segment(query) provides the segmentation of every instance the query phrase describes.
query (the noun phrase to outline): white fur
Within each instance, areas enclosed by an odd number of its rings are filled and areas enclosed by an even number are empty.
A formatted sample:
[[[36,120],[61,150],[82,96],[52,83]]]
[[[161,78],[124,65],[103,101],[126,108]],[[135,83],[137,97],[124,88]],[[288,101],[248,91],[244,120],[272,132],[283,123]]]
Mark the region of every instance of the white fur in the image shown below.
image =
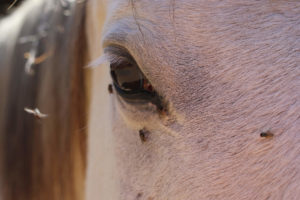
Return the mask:
[[[300,44],[299,35],[300,3],[295,1],[192,1],[135,1],[134,10],[128,1],[114,0],[104,7],[100,6],[99,1],[89,1],[88,14],[88,24],[89,47],[94,59],[101,54],[99,37],[103,33],[104,46],[115,44],[121,45],[128,49],[154,87],[169,103],[170,112],[166,118],[161,118],[154,109],[144,110],[134,105],[130,105],[118,98],[116,92],[110,98],[106,88],[109,81],[108,65],[94,70],[89,139],[89,164],[87,180],[87,199],[180,199],[300,199],[300,156],[299,136],[300,126],[300,78]],[[144,127],[151,131],[149,141],[141,143],[137,130]],[[102,31],[103,17],[99,18],[100,13],[104,13],[103,8],[107,8],[106,30]],[[269,130],[274,134],[274,138],[260,138],[260,132]],[[169,129],[176,134],[167,134]]]

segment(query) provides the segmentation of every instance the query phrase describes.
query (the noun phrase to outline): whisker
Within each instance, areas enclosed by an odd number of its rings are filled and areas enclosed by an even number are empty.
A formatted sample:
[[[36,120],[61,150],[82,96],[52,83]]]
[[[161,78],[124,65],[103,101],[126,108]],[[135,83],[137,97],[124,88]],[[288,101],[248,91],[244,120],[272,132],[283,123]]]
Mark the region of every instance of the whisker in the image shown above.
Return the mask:
[[[93,68],[97,67],[102,64],[109,62],[109,57],[108,55],[104,53],[103,55],[90,62],[89,64],[84,67],[85,68]]]
[[[14,0],[7,9],[8,10],[10,10],[17,2],[17,0]]]

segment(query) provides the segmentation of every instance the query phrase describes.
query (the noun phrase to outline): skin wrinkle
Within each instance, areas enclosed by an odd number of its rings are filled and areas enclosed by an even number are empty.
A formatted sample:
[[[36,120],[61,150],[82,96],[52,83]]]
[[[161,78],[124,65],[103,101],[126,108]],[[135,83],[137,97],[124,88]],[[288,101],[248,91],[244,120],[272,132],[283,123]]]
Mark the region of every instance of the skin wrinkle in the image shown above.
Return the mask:
[[[119,177],[119,199],[134,199],[139,192],[143,193],[142,199],[209,199],[296,199],[300,197],[299,170],[300,155],[299,120],[300,107],[299,98],[300,75],[299,5],[296,1],[290,1],[286,4],[281,1],[198,1],[188,0],[175,2],[175,22],[170,17],[170,1],[135,1],[136,16],[144,36],[143,38],[132,16],[132,10],[127,1],[115,0],[109,11],[111,17],[107,20],[104,38],[113,33],[121,32],[122,45],[127,48],[152,84],[168,101],[172,107],[171,117],[177,119],[169,124],[158,118],[152,110],[124,104],[114,96],[112,120],[115,153],[116,167]],[[137,131],[144,126],[151,131],[151,139],[142,145]],[[260,132],[269,130],[275,135],[272,139],[260,138]],[[175,132],[175,136],[165,133],[168,128]],[[173,27],[176,27],[176,44],[174,38]],[[114,40],[113,34],[104,45]]]

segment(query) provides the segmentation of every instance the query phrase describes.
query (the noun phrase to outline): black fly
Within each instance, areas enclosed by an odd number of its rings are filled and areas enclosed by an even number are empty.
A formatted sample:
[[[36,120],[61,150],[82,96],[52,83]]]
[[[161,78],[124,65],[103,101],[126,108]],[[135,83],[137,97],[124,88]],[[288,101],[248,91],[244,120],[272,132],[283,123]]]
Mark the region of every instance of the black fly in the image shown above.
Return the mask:
[[[113,88],[112,84],[109,84],[108,87],[108,91],[111,95],[113,92]]]
[[[274,136],[274,134],[269,131],[265,131],[267,132],[262,132],[260,133],[260,137],[270,138]]]
[[[150,132],[144,128],[140,130],[139,131],[139,135],[142,142],[146,142],[148,140]]]

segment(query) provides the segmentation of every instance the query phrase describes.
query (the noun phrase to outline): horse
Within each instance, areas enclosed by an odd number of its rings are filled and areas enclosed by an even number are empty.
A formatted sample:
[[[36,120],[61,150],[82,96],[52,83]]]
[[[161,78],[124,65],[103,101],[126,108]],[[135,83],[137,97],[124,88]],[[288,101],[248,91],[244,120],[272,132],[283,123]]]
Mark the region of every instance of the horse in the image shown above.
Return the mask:
[[[0,22],[1,68],[0,78],[1,108],[0,124],[1,136],[1,194],[3,199],[172,199],[298,199],[300,195],[299,155],[300,105],[299,100],[300,78],[300,3],[292,0],[288,1],[272,0],[242,2],[234,0],[219,1],[173,0],[152,1],[134,0],[44,1],[30,0]]]

